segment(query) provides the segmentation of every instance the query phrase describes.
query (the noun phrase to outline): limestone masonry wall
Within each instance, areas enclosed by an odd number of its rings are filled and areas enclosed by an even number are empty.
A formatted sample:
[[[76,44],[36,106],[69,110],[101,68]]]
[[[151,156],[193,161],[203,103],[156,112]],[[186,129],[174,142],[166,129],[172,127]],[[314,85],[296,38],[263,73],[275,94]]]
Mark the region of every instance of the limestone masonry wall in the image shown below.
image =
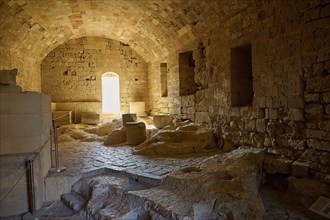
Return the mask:
[[[274,172],[289,174],[295,169],[292,163],[296,161],[308,167],[307,174],[317,177],[324,181],[329,182],[330,166],[330,57],[330,5],[319,1],[303,1],[298,3],[294,1],[272,1],[265,3],[260,1],[250,5],[239,13],[231,15],[218,26],[195,41],[186,45],[181,50],[164,57],[158,62],[152,62],[149,66],[149,97],[152,107],[152,114],[168,112],[183,118],[189,118],[201,123],[208,123],[219,136],[236,145],[249,145],[261,148],[265,148],[268,155],[283,159],[284,163],[278,162],[279,166],[286,166],[285,169],[277,169],[275,164]],[[231,107],[230,98],[231,86],[231,49],[242,46],[251,43],[253,87],[253,102],[251,106],[237,107]],[[195,80],[200,88],[194,95],[179,96],[179,68],[178,53],[193,50],[193,55],[195,62]],[[168,97],[160,97],[160,63],[167,62],[168,72]]]
[[[120,83],[120,92],[121,112],[129,112],[129,102],[134,101],[142,101],[146,102],[146,109],[149,109],[148,104],[148,85],[147,66],[144,60],[135,52],[129,46],[118,41],[99,37],[83,37],[78,39],[74,39],[67,42],[53,50],[43,61],[41,67],[42,91],[52,97],[53,102],[89,102],[102,101],[102,74],[108,72],[113,72],[119,75]]]
[[[10,8],[3,3],[0,2],[1,7],[0,8],[0,25],[1,29],[0,38],[0,69],[3,70],[18,69],[17,84],[22,87],[23,91],[41,91],[40,64],[40,62],[35,58],[39,56],[34,49],[40,48],[35,44],[40,37],[40,35],[35,35],[35,39],[31,41],[23,42],[27,44],[21,44],[24,43],[18,39],[21,38],[25,38],[27,33],[31,30],[29,23],[26,16],[20,15],[21,10],[10,10]]]

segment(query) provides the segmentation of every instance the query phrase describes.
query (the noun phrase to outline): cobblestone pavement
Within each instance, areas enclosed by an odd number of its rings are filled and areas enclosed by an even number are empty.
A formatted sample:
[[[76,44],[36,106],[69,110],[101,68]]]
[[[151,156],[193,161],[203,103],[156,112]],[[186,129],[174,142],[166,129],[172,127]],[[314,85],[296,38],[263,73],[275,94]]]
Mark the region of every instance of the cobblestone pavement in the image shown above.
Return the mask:
[[[132,154],[133,148],[129,146],[124,146],[108,147],[99,142],[84,142],[75,141],[71,142],[59,143],[59,150],[60,166],[65,166],[68,168],[60,174],[65,175],[77,175],[102,168],[106,168],[129,171],[133,173],[141,173],[150,174],[158,176],[164,176],[175,170],[189,166],[193,166],[211,155],[195,155],[191,157],[179,158],[175,158],[149,157]]]

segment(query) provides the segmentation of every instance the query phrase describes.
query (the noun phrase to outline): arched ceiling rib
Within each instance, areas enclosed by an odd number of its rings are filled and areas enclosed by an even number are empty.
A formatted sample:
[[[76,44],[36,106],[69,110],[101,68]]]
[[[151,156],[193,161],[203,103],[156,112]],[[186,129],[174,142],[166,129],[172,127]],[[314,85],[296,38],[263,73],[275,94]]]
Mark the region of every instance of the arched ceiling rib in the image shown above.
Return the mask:
[[[128,44],[135,50],[147,61],[155,60],[189,42],[202,35],[207,30],[212,28],[228,14],[244,9],[248,4],[238,0],[148,0],[0,0],[0,20],[1,24],[0,47],[6,48],[12,51],[24,51],[33,53],[40,61],[54,48],[70,39],[86,36],[101,36],[121,41]]]

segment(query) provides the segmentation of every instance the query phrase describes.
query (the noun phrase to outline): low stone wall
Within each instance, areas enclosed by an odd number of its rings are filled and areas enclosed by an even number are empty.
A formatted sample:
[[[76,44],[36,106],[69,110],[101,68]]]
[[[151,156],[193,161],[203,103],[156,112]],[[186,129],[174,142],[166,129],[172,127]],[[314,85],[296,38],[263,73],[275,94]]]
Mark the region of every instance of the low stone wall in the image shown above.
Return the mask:
[[[17,92],[13,93],[0,93],[1,104],[0,115],[0,177],[1,175],[0,190],[1,199],[0,206],[0,217],[20,214],[28,211],[27,188],[27,181],[25,171],[25,166],[26,160],[31,159],[35,157],[34,164],[34,175],[36,206],[37,209],[41,208],[44,198],[44,178],[47,174],[51,166],[50,149],[51,108],[51,101],[49,96],[34,92]],[[5,197],[4,197],[11,189],[21,176],[21,178],[16,187]]]

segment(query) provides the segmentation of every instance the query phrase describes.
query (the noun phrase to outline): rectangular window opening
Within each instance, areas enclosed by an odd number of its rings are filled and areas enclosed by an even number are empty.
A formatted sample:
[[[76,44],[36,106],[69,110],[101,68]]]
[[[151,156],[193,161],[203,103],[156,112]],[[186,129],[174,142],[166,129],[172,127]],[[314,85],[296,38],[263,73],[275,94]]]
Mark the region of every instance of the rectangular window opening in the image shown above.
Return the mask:
[[[197,85],[195,82],[194,77],[195,73],[194,72],[195,66],[195,62],[193,58],[193,54],[192,50],[187,52],[179,53],[179,87],[180,85],[179,95],[182,96],[188,95],[195,94],[197,90]]]
[[[231,49],[231,60],[230,64],[231,74],[231,95],[230,93],[231,99],[231,106],[233,107],[252,106],[254,92],[253,91],[253,84],[252,63],[251,44],[246,44],[241,46]]]
[[[167,78],[167,73],[168,75],[167,68],[167,63],[160,63],[160,67],[161,79],[161,97],[167,97],[168,95]]]

